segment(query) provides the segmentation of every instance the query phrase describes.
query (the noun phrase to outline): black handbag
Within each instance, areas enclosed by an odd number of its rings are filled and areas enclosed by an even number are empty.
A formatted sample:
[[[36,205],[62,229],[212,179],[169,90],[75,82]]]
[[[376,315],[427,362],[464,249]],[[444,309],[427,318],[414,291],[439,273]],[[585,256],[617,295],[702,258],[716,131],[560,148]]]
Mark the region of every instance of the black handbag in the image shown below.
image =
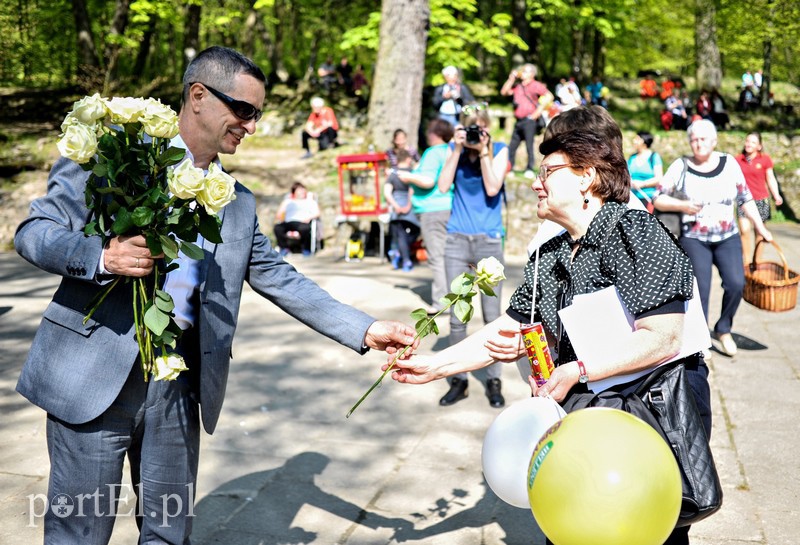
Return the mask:
[[[722,490],[708,439],[687,378],[683,359],[661,366],[648,375],[632,393],[626,394],[611,390],[596,393],[577,393],[569,396],[562,407],[567,413],[587,407],[610,407],[626,411],[642,419],[656,429],[672,449],[681,472],[682,482],[682,503],[676,527],[688,526],[703,519],[718,511],[722,504]]]

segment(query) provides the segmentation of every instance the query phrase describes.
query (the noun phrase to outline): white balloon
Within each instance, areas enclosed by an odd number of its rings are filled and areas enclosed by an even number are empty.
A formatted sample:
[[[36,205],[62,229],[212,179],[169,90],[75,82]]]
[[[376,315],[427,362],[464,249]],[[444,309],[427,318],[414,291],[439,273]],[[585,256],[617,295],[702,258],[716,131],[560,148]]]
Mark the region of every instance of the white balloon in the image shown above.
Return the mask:
[[[566,415],[560,405],[550,398],[530,397],[512,404],[498,415],[487,430],[482,449],[482,467],[485,478],[489,486],[498,497],[512,506],[530,509],[526,479],[531,457],[539,440],[546,430]]]

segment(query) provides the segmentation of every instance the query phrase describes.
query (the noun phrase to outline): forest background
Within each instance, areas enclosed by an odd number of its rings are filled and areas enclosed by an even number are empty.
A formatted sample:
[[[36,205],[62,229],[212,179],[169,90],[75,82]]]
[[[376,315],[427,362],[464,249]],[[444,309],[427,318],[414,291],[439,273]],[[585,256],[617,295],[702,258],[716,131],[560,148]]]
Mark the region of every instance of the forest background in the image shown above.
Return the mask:
[[[352,66],[363,65],[370,86],[358,99],[334,91],[325,95],[342,119],[344,139],[352,150],[366,149],[368,142],[385,148],[394,129],[402,126],[416,143],[419,128],[432,115],[427,101],[432,87],[442,82],[441,67],[456,64],[479,99],[488,101],[503,120],[510,112],[510,101],[497,92],[511,69],[523,62],[535,62],[551,90],[560,77],[574,77],[583,87],[596,75],[612,90],[610,109],[627,136],[640,129],[656,133],[659,150],[668,162],[688,150],[684,135],[661,131],[658,122],[659,102],[638,100],[639,73],[652,70],[658,82],[668,78],[680,79],[694,98],[701,88],[719,88],[733,115],[734,130],[720,135],[720,150],[737,153],[747,130],[761,129],[788,202],[780,215],[793,220],[798,172],[800,54],[800,2],[771,0],[504,0],[341,0],[0,0],[0,207],[14,226],[13,210],[43,188],[22,188],[52,164],[57,127],[74,100],[85,94],[156,96],[178,109],[183,69],[197,52],[213,44],[232,46],[254,59],[269,76],[267,103],[259,134],[249,141],[261,163],[247,167],[234,157],[233,165],[255,174],[246,184],[262,191],[266,216],[294,179],[335,188],[335,164],[330,157],[281,168],[280,173],[270,173],[267,148],[299,148],[299,128],[308,114],[308,99],[319,92],[315,69],[328,57],[336,63],[345,55]],[[743,71],[764,71],[765,87],[761,109],[734,114]],[[512,122],[497,125],[498,137],[506,141]]]

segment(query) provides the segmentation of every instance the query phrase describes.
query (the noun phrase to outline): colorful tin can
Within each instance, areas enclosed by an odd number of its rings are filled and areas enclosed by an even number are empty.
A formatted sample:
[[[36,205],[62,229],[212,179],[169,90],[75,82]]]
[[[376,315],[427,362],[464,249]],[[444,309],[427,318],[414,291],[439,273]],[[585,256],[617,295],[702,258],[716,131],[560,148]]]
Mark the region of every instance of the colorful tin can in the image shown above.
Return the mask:
[[[526,349],[531,368],[531,372],[538,386],[545,384],[552,374],[554,367],[547,340],[541,323],[521,324],[521,333]]]

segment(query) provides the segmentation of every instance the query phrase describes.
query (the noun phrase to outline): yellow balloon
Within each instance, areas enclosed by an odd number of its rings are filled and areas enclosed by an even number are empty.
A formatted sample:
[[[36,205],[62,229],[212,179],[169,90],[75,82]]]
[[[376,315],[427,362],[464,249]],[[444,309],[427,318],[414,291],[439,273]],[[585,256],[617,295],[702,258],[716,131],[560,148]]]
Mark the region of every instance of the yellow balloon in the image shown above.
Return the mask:
[[[531,508],[539,527],[555,545],[662,545],[672,531],[678,518],[682,497],[682,489],[680,471],[671,449],[657,432],[645,422],[624,411],[607,408],[588,408],[571,413],[551,427],[541,438],[533,454],[528,471],[528,492]]]

